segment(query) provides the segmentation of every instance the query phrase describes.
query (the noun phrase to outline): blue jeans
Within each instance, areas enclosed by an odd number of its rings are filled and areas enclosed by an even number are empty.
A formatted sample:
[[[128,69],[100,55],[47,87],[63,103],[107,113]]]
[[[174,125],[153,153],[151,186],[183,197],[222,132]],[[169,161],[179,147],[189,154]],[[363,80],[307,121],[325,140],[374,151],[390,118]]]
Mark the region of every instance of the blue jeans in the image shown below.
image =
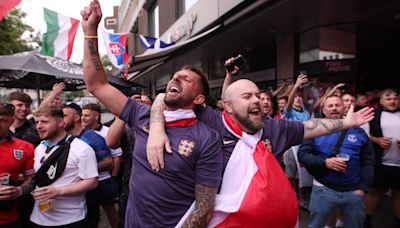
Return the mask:
[[[309,224],[308,228],[322,228],[324,227],[328,217],[335,208],[340,208],[344,221],[345,227],[354,228],[362,228],[365,217],[365,212],[364,197],[356,194],[352,191],[344,192],[340,192],[326,187],[316,186],[314,184],[311,196],[310,207],[309,206],[310,213]]]

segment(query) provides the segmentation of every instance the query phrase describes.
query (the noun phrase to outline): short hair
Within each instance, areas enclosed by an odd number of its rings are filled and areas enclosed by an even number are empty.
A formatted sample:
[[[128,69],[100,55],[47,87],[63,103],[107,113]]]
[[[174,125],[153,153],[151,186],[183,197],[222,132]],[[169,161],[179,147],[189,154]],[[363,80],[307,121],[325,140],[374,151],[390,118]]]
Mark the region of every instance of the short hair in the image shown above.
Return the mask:
[[[193,72],[200,76],[200,80],[202,88],[202,93],[205,97],[207,99],[209,95],[209,91],[210,91],[209,85],[207,77],[205,73],[199,69],[191,65],[186,65],[182,67],[181,70],[188,70]]]
[[[75,103],[67,103],[69,104],[65,104],[61,107],[63,108],[61,109],[68,108],[75,110],[78,115],[81,116],[82,114],[82,110],[80,106]]]
[[[81,110],[88,109],[92,111],[96,111],[95,112],[101,113],[101,110],[100,105],[99,105],[95,103],[90,103],[85,105],[81,108],[83,109]]]
[[[19,91],[16,91],[11,93],[6,97],[7,102],[10,102],[15,100],[31,104],[32,102],[32,101],[31,97],[27,94],[23,92]]]
[[[49,115],[53,117],[65,118],[64,117],[64,115],[62,109],[56,106],[52,105],[43,105],[45,106],[40,106],[38,110],[34,113],[34,116],[38,116]]]
[[[14,116],[14,113],[15,109],[14,105],[7,103],[0,102],[0,115],[3,116],[3,115],[8,116]]]
[[[278,101],[283,99],[284,100],[287,102],[288,100],[288,96],[283,96],[279,98],[278,97]]]
[[[260,94],[263,93],[267,95],[271,98],[272,101],[273,97],[273,96],[271,92],[267,90],[260,90]]]

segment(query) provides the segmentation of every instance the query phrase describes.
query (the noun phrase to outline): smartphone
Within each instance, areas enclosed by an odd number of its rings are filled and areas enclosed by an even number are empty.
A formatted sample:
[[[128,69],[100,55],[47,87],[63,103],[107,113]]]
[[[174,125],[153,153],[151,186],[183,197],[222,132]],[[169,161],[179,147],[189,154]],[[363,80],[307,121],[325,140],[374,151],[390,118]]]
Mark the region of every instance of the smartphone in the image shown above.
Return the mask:
[[[303,88],[310,85],[310,81],[304,83],[299,87],[302,88]],[[304,75],[307,76],[307,71],[305,70],[300,70],[299,73],[300,75]]]
[[[307,71],[305,70],[301,70],[300,69],[299,74],[307,75]]]
[[[245,66],[245,60],[243,56],[239,54],[237,57],[235,57],[232,63],[226,66],[226,69],[230,72],[231,72],[235,69],[234,66],[239,67],[237,68],[241,68],[244,64]]]

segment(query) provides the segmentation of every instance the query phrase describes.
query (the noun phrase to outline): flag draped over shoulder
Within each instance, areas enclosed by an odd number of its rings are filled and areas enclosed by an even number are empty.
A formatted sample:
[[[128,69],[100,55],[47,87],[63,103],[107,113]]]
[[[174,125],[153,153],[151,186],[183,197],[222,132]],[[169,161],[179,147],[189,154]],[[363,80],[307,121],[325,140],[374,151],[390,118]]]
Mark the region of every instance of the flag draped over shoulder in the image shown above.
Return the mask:
[[[20,0],[0,0],[0,22],[3,19],[5,15],[15,7],[22,1]]]
[[[73,48],[73,44],[79,23],[79,20],[63,15],[48,9],[44,8],[44,18],[47,25],[47,32],[43,34],[42,45],[41,53],[45,55],[50,56],[57,57],[62,59],[69,60],[71,56]]]
[[[175,42],[167,43],[166,43],[162,41],[158,38],[149,37],[147,36],[139,35],[140,39],[140,43],[142,44],[143,48],[148,49],[156,49],[165,48],[171,46],[175,44]]]
[[[107,51],[107,54],[109,58],[111,63],[117,68],[119,69],[123,69],[129,58],[126,48],[128,37],[128,33],[110,33],[106,31],[102,26],[101,29],[105,47]]]
[[[226,228],[224,227],[262,228],[266,227],[281,228],[292,228],[296,225],[298,214],[297,198],[287,178],[275,158],[271,152],[261,139],[263,133],[263,129],[254,134],[247,134],[225,111],[222,116],[223,123],[226,129],[233,135],[238,138],[238,140],[225,168],[220,190],[216,197],[213,216],[207,227]],[[176,227],[180,227],[185,221],[191,213],[195,206],[195,201],[191,207],[181,219]]]

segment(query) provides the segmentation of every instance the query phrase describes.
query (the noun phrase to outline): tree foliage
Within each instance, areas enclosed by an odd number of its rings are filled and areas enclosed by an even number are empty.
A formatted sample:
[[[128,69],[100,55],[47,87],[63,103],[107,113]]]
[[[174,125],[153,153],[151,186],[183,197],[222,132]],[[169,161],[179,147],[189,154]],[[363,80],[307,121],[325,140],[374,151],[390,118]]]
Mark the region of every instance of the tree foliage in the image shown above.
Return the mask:
[[[16,8],[7,14],[1,22],[0,20],[0,55],[7,55],[35,49],[34,43],[36,43],[36,48],[40,43],[40,33],[33,34],[35,33],[32,27],[24,23],[22,20],[26,15],[26,13]],[[26,32],[30,33],[28,40],[24,39],[20,37]]]
[[[102,57],[101,55],[101,59],[104,69],[109,72],[112,71],[113,67],[112,64],[107,55],[103,55]]]

